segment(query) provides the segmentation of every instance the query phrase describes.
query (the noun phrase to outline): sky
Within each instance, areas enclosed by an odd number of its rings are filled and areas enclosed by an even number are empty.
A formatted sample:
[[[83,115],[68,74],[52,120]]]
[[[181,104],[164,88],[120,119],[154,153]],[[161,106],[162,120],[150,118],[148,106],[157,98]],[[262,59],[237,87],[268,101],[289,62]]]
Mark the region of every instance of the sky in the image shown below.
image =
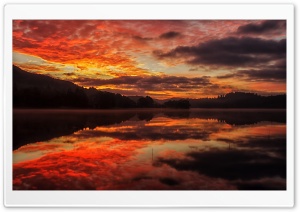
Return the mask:
[[[130,96],[150,96],[157,99],[178,98],[199,98],[214,97],[231,92],[251,92],[263,95],[273,95],[286,93],[286,21],[280,20],[13,20],[13,63],[26,71],[50,76],[54,78],[70,81],[86,88],[93,87],[103,91],[107,91]]]

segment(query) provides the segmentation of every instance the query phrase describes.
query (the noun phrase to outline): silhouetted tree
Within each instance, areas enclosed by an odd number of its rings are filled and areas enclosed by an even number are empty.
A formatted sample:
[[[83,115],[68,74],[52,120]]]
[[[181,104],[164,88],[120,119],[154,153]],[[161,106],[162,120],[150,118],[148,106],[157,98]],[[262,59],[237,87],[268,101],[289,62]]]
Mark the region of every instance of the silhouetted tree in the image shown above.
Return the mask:
[[[145,97],[141,97],[139,100],[138,98],[137,107],[146,108],[153,108],[154,106],[154,101],[151,97],[147,96]]]
[[[234,92],[224,95],[218,96],[218,98],[207,98],[199,99],[198,98],[196,107],[203,108],[286,108],[286,95],[282,95],[270,96],[266,97],[258,95],[254,93]]]
[[[165,106],[171,108],[179,108],[186,109],[190,108],[191,105],[190,104],[188,100],[183,100],[184,99],[180,100],[170,100],[164,103]]]
[[[103,92],[93,88],[86,89],[67,81],[55,79],[50,77],[38,74],[33,74],[25,71],[13,65],[13,107],[18,108],[97,108],[101,109],[118,108],[131,108],[138,107],[145,108],[162,107],[149,96],[138,98],[137,103],[124,95],[107,92]],[[265,96],[261,96],[255,93],[234,92],[224,95],[220,95],[216,98],[208,98],[184,100],[170,100],[164,103],[163,107],[178,108],[190,108],[192,103],[193,107],[206,108],[286,108],[286,95]]]

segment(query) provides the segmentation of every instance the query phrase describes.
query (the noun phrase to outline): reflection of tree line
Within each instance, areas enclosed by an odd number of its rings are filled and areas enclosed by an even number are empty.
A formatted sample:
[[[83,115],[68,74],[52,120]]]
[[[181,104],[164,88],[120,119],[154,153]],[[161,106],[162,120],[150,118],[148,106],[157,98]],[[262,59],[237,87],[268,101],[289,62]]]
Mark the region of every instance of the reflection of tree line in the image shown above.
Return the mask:
[[[205,109],[201,110],[200,109],[196,110],[180,110],[176,111],[172,110],[166,110],[163,114],[171,118],[193,118],[208,119],[206,120],[212,119],[232,125],[238,125],[255,124],[259,122],[266,121],[273,122],[286,123],[286,110],[209,110]]]
[[[286,121],[285,111],[243,111],[199,110],[193,110],[189,111],[183,110],[173,111],[175,110],[145,111],[104,111],[100,112],[86,111],[81,111],[75,112],[64,110],[59,111],[51,110],[43,110],[39,111],[27,110],[15,110],[13,116],[13,148],[15,149],[25,144],[40,141],[45,141],[55,137],[59,137],[64,135],[68,135],[85,128],[93,129],[98,126],[104,126],[122,123],[128,120],[150,121],[159,114],[174,119],[191,119],[195,118],[206,119],[214,119],[219,121],[223,121],[229,124],[235,125],[248,124],[254,124],[263,121],[270,121],[274,122],[285,123]],[[193,132],[189,136],[188,127],[190,126],[186,126],[187,135],[173,135],[171,131],[166,133],[171,133],[171,135],[165,135],[166,139],[185,139],[190,136],[193,137]],[[153,138],[157,139],[165,136],[161,132],[153,132]],[[207,136],[207,133],[201,132],[201,136]],[[197,138],[198,134],[194,136]],[[122,132],[120,132],[121,137]]]
[[[102,126],[115,124],[120,123],[129,119],[133,117],[135,114],[127,113],[116,114],[112,113],[109,114],[105,113],[74,113],[66,111],[47,111],[49,112],[29,111],[23,110],[21,111],[14,112],[13,117],[13,148],[15,149],[27,143],[35,142],[40,141],[45,141],[53,138],[71,134],[77,131],[88,127],[92,129],[98,126]]]

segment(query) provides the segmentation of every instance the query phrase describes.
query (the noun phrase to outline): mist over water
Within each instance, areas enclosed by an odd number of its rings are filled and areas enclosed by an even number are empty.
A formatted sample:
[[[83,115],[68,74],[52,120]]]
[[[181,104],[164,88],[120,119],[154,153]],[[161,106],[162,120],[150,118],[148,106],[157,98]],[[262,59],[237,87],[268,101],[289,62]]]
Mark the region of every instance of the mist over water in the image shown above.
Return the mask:
[[[14,110],[13,117],[13,189],[18,190],[286,190],[286,110],[221,110],[192,109],[188,110],[146,109],[144,110],[101,110],[97,111],[85,110]]]

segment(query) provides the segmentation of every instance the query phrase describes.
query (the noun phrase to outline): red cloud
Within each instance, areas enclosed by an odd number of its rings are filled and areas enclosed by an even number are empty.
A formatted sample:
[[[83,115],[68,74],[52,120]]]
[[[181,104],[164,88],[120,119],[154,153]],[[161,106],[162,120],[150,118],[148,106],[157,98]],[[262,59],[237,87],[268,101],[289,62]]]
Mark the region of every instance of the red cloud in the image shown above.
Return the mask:
[[[213,76],[213,72],[222,71],[222,76],[237,70],[225,69],[218,63],[207,63],[201,65],[198,60],[186,63],[190,58],[179,58],[167,60],[158,60],[153,53],[170,52],[177,48],[184,47],[199,46],[212,40],[221,40],[229,37],[240,38],[247,37],[267,39],[285,39],[285,29],[273,30],[271,34],[238,33],[239,27],[248,26],[261,26],[263,22],[258,20],[144,20],[14,20],[13,25],[13,51],[39,57],[50,63],[49,67],[45,64],[39,68],[34,66],[34,70],[56,70],[53,64],[57,64],[59,70],[64,73],[63,65],[79,67],[80,72],[76,72],[73,78],[67,80],[82,79],[83,74],[90,79],[109,78],[120,76],[149,76],[166,74],[186,76],[190,78],[197,76]],[[250,89],[247,82],[230,78],[232,87],[228,92],[232,90]],[[225,92],[219,89],[224,84],[218,77],[214,80],[221,82],[219,88],[214,88],[213,95]],[[176,97],[182,94],[171,91],[162,95],[162,97]],[[221,61],[226,59],[223,54],[217,55],[216,61]],[[17,64],[21,68],[30,69],[30,64]],[[66,79],[63,74],[51,76]],[[242,69],[251,69],[250,65],[243,65]],[[256,64],[257,67],[262,67],[266,62]],[[132,92],[122,87],[124,93]],[[189,72],[188,69],[200,71]],[[196,96],[203,97],[203,93]],[[152,93],[143,92],[151,95]]]

